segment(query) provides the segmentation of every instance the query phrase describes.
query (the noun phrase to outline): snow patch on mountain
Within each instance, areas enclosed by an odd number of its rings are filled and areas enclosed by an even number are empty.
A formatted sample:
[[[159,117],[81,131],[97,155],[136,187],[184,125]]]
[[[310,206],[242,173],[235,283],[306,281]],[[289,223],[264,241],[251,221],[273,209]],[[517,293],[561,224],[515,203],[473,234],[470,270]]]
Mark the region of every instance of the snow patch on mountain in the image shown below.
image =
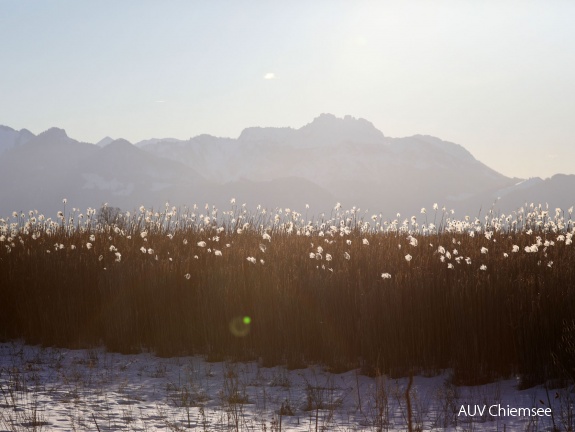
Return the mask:
[[[522,190],[528,189],[545,181],[539,177],[534,177],[524,180],[522,180],[508,187],[498,190],[498,196],[501,197],[508,195],[509,193],[516,192]]]
[[[110,191],[113,195],[120,196],[127,196],[131,194],[134,190],[134,183],[129,183],[125,184],[121,182],[114,178],[112,179],[107,179],[103,177],[93,173],[85,173],[81,175],[85,181],[82,189],[95,189],[99,190]]]

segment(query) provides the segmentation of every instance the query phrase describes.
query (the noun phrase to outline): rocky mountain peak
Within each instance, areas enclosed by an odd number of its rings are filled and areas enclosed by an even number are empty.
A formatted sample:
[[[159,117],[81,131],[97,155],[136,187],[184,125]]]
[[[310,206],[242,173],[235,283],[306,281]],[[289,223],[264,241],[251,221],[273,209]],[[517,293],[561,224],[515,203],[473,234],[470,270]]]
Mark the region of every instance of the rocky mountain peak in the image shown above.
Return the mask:
[[[39,134],[38,137],[40,138],[52,140],[53,139],[60,139],[65,140],[69,139],[69,138],[65,130],[56,127],[52,127],[47,130]]]
[[[299,129],[299,132],[310,137],[312,136],[318,139],[325,139],[331,141],[335,141],[374,142],[380,142],[384,140],[384,134],[379,130],[370,122],[361,118],[357,118],[347,115],[343,118],[339,118],[332,114],[324,113],[317,117],[310,123]]]

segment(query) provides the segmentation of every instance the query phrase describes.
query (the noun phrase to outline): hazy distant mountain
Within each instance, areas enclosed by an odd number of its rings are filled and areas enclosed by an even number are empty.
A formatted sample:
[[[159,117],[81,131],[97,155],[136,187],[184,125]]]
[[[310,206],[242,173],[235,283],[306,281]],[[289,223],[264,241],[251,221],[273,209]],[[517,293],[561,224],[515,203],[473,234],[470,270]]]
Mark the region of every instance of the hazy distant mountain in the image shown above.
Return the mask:
[[[31,132],[26,129],[24,129],[17,131],[9,127],[0,125],[0,155],[6,151],[23,144],[31,140],[34,136]]]
[[[62,198],[68,199],[68,209],[75,207],[84,210],[89,207],[99,207],[104,203],[130,210],[141,206],[163,208],[165,202],[180,206],[197,204],[202,206],[207,203],[228,207],[230,198],[236,197],[238,202],[271,206],[297,206],[304,202],[310,202],[325,208],[332,206],[336,198],[320,187],[303,179],[278,178],[271,181],[256,183],[246,180],[237,181],[223,185],[207,181],[190,167],[180,162],[156,156],[142,150],[125,140],[115,140],[102,147],[73,140],[61,129],[53,128],[34,137],[24,145],[13,146],[0,157],[0,183],[12,186],[0,189],[0,208],[2,216],[9,215],[13,210],[26,212],[32,209],[38,209],[53,216],[63,208]],[[0,145],[9,141],[4,140]]]
[[[101,147],[105,147],[114,141],[114,139],[108,136],[106,136],[95,144],[96,146]]]
[[[479,209],[478,203],[482,204],[483,214],[494,205],[494,209],[499,212],[508,214],[525,206],[536,205],[540,204],[545,207],[550,209],[553,216],[556,207],[566,211],[575,204],[575,175],[556,174],[550,178],[542,179],[537,177],[526,180],[520,181],[510,187],[477,195],[458,202],[449,203],[456,208],[475,208]],[[470,210],[469,214],[474,214]],[[477,214],[478,210],[474,213]]]
[[[94,145],[76,141],[68,137],[64,130],[52,128],[34,137],[24,144],[15,147],[0,156],[0,183],[11,187],[0,188],[0,204],[3,215],[13,211],[25,211],[36,208],[48,211],[54,212],[60,209],[62,199],[71,188],[75,186],[75,181],[70,184],[70,173],[79,162],[92,156],[97,149]]]
[[[68,207],[97,207],[106,202],[130,211],[140,205],[162,207],[166,201],[178,206],[208,203],[227,207],[232,197],[253,207],[260,204],[266,207],[282,206],[302,210],[308,203],[312,212],[329,212],[337,201],[347,207],[356,206],[391,218],[398,211],[405,215],[418,214],[421,207],[429,207],[434,203],[455,209],[460,216],[485,212],[498,198],[497,207],[501,212],[509,212],[531,202],[548,202],[550,206],[567,208],[572,205],[575,176],[558,175],[546,180],[509,178],[493,170],[477,160],[462,146],[429,136],[418,135],[404,138],[388,138],[367,120],[350,117],[338,118],[330,114],[323,114],[299,129],[251,127],[244,130],[237,139],[200,135],[188,140],[167,139],[149,139],[133,145],[127,141],[107,137],[95,144],[81,143],[67,136],[64,130],[52,128],[36,136],[24,129],[20,132],[0,125],[0,183],[11,187],[0,188],[0,215],[37,208],[52,215],[62,208],[62,198],[68,198]]]
[[[478,161],[464,147],[432,137],[420,135],[406,138],[387,138],[368,121],[347,116],[342,119],[329,114],[323,114],[301,129],[283,128],[249,128],[244,130],[238,139],[220,138],[202,135],[186,141],[170,140],[151,140],[137,144],[143,149],[158,156],[184,162],[207,179],[220,184],[246,179],[255,182],[268,181],[282,177],[302,178],[318,185],[346,204],[391,213],[400,210],[404,212],[417,210],[431,202],[455,201],[511,186],[518,181],[501,175]]]

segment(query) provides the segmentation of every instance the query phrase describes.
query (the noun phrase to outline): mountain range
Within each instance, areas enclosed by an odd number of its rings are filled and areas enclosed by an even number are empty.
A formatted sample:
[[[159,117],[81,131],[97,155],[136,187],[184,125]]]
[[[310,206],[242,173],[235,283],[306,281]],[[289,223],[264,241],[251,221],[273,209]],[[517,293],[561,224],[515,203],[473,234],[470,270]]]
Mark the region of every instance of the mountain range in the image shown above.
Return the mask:
[[[324,113],[300,129],[251,127],[243,130],[238,139],[201,135],[185,140],[169,138],[146,140],[133,144],[123,139],[104,138],[96,144],[80,142],[69,137],[63,129],[53,128],[36,135],[25,129],[18,131],[6,126],[0,126],[0,193],[0,217],[19,211],[38,210],[53,217],[63,207],[62,198],[68,198],[68,208],[99,208],[104,202],[127,211],[141,206],[162,208],[166,202],[179,207],[209,204],[228,209],[231,197],[251,208],[261,205],[268,208],[287,207],[300,211],[309,203],[311,213],[330,212],[338,201],[346,208],[356,207],[391,218],[399,212],[406,216],[418,214],[422,207],[430,207],[435,203],[456,210],[456,216],[484,214],[494,205],[498,212],[508,213],[532,202],[567,209],[574,204],[575,176],[559,174],[544,180],[540,178],[523,179],[506,177],[477,160],[463,146],[426,135],[397,138],[387,137],[367,120],[347,116],[338,118]]]

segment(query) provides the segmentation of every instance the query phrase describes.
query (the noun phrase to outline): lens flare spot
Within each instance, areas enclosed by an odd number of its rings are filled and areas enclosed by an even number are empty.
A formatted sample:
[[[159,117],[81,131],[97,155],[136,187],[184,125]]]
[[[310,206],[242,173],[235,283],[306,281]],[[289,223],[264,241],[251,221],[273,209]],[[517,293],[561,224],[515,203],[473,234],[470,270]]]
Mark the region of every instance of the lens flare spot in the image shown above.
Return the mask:
[[[248,316],[239,316],[234,318],[230,321],[229,328],[231,333],[236,337],[245,337],[250,333],[250,328],[251,318]]]

